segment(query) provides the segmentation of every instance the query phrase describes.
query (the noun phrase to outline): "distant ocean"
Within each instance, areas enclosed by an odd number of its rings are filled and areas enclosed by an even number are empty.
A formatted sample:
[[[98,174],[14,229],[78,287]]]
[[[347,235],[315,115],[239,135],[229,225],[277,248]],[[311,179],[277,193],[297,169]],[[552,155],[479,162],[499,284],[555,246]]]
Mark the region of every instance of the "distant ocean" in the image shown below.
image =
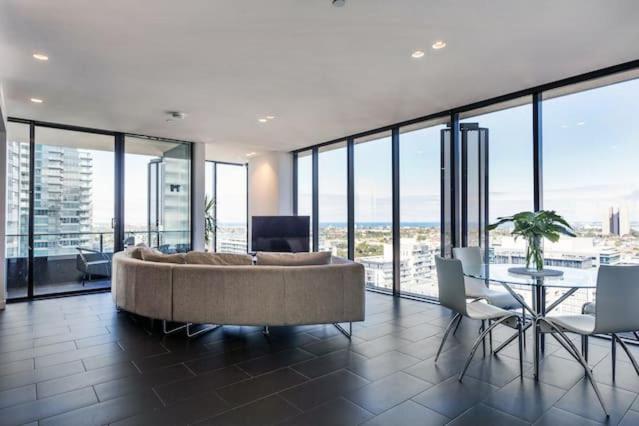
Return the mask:
[[[423,228],[427,228],[440,227],[440,222],[401,222],[401,227]],[[356,222],[355,225],[356,228],[387,228],[392,226],[392,222]],[[319,225],[320,227],[324,227],[347,228],[347,223],[345,222],[320,222]]]

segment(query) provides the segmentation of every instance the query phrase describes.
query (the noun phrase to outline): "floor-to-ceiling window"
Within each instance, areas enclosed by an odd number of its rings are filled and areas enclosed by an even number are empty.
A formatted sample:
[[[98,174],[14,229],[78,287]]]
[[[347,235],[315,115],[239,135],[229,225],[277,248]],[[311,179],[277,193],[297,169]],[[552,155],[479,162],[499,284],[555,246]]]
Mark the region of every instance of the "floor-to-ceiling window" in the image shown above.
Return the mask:
[[[127,137],[125,141],[125,218],[125,245],[143,243],[155,247],[166,253],[185,252],[191,248],[191,147],[189,143],[155,140],[133,137]]]
[[[313,168],[312,163],[312,150],[297,153],[297,180],[296,187],[297,192],[296,196],[297,200],[297,214],[301,216],[307,216],[311,217],[311,224],[312,222],[313,207],[312,194],[313,194],[312,181]],[[312,236],[312,231],[310,231],[310,242],[312,248],[313,234]]]
[[[209,161],[206,168],[207,190],[207,200],[213,200],[213,205],[210,213],[215,220],[216,228],[215,236],[209,243],[209,249],[213,250],[213,241],[215,245],[215,251],[231,253],[247,253],[247,165],[222,163]]]
[[[114,218],[114,137],[107,135],[86,133],[35,126],[34,221],[34,286],[36,295],[79,289],[77,282],[88,288],[110,287],[111,259],[114,246],[112,222]]]
[[[481,110],[467,112],[462,115],[462,125],[476,125],[487,134],[486,150],[488,154],[488,191],[482,202],[487,204],[487,223],[494,223],[498,217],[510,216],[520,211],[532,211],[534,207],[532,131],[532,113],[531,96],[503,103],[495,104]],[[511,263],[513,255],[519,255],[523,248],[523,240],[516,240],[510,236],[511,227],[503,226],[489,233],[489,260],[498,263]],[[478,170],[474,161],[469,161],[468,179],[474,183],[485,176],[477,176]],[[468,148],[468,152],[475,152],[472,148]],[[478,241],[475,236],[471,241]]]
[[[318,190],[319,250],[329,251],[338,256],[347,257],[348,246],[347,233],[347,152],[346,141],[319,148],[318,153]]]
[[[392,181],[391,138],[390,131],[368,137],[355,140],[354,155],[354,164],[355,252],[355,260],[363,264],[365,268],[365,278],[367,286],[391,291],[393,287],[392,209]]]
[[[26,297],[28,292],[29,242],[29,190],[30,168],[30,129],[28,124],[9,122],[7,126],[6,159],[6,237],[5,242],[7,298]]]
[[[433,258],[441,253],[441,133],[445,126],[439,120],[401,128],[399,140],[400,190],[400,289],[402,293],[433,297],[438,295],[437,278]]]
[[[577,234],[577,238],[562,238],[556,243],[544,242],[545,263],[550,266],[589,269],[604,264],[639,263],[639,175],[636,170],[639,156],[639,129],[634,124],[639,106],[639,78],[610,84],[609,78],[602,81],[591,81],[586,89],[582,85],[545,92],[543,104],[543,208],[558,211],[573,227]],[[594,291],[583,291],[576,294],[559,307],[563,311],[578,312],[584,302],[594,300]]]

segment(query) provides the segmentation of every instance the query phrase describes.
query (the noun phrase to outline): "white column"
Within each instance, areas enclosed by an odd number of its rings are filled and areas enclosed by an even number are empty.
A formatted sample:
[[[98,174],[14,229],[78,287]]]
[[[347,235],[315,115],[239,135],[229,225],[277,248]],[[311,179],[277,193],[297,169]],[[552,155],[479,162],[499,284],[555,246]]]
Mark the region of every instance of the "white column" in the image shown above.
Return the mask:
[[[248,189],[249,235],[251,235],[251,217],[262,215],[292,215],[293,209],[293,155],[287,152],[273,152],[250,159],[248,167]]]
[[[192,169],[193,175],[193,186],[192,190],[193,204],[192,220],[193,226],[193,250],[203,251],[205,246],[204,239],[204,212],[205,186],[206,144],[201,143],[195,143],[192,145],[193,153],[193,165]]]

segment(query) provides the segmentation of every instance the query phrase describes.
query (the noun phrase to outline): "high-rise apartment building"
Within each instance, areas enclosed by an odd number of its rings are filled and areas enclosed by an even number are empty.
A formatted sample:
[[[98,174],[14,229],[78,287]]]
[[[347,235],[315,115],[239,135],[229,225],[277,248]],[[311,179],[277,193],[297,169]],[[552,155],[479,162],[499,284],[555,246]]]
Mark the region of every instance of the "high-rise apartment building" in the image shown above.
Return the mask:
[[[34,256],[44,256],[74,254],[77,247],[89,245],[91,239],[90,233],[92,224],[92,185],[93,165],[90,153],[74,148],[60,146],[35,144],[34,194]],[[25,257],[28,253],[27,234],[28,230],[29,172],[29,146],[26,142],[9,141],[7,145],[8,169],[7,192],[7,257]]]
[[[611,207],[607,211],[602,221],[602,235],[615,235],[620,236],[629,235],[631,231],[630,220],[628,210],[626,207]]]

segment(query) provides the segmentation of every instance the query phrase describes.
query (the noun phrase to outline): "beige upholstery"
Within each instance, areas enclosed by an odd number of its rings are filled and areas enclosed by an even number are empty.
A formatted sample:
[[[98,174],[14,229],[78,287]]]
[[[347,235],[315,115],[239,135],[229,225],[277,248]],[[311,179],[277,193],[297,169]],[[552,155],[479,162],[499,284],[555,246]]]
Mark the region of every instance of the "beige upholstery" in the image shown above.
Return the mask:
[[[251,256],[246,254],[220,253],[212,253],[192,251],[185,254],[185,263],[188,264],[217,265],[252,265],[253,261]]]
[[[261,252],[257,252],[256,257],[256,265],[281,266],[298,266],[321,265],[327,265],[331,263],[332,256],[331,252],[292,253],[281,253]]]
[[[162,263],[179,264],[185,264],[185,256],[183,253],[169,254],[157,253],[153,251],[149,250],[141,250],[142,260],[152,262]]]
[[[125,253],[116,253],[113,258],[113,297],[117,306],[125,310],[153,318],[184,322],[243,325],[292,325],[364,321],[365,297],[364,266],[335,256],[328,265],[301,266],[227,266],[154,263],[131,258]]]

